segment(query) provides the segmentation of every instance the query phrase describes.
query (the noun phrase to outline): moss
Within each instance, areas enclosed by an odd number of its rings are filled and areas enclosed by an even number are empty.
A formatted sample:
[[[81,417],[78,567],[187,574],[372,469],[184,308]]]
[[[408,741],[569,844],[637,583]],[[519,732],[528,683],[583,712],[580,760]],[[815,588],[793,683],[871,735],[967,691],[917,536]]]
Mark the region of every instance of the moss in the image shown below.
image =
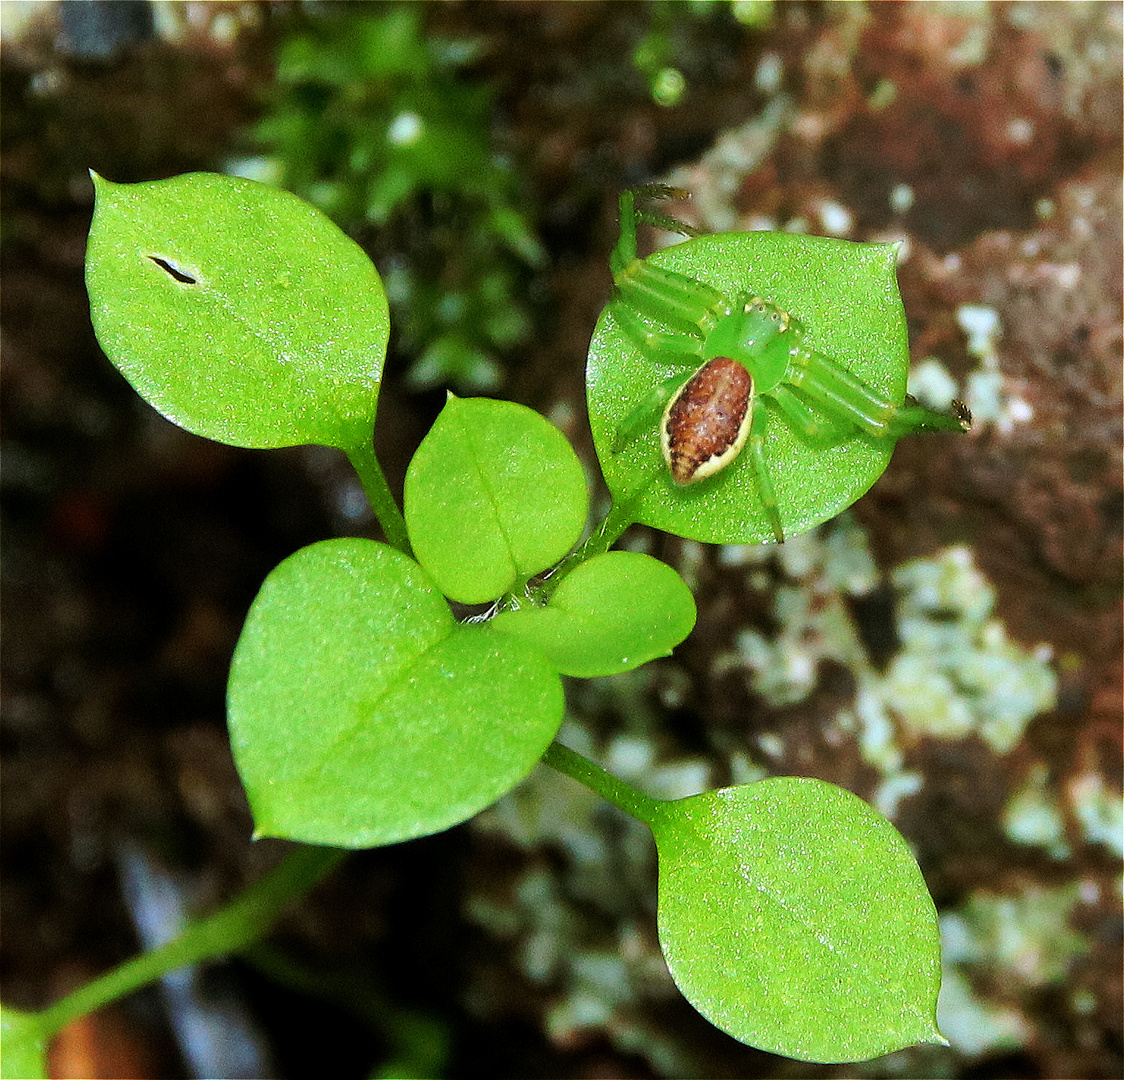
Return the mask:
[[[532,328],[528,308],[521,300],[528,268],[541,266],[546,257],[527,214],[527,189],[504,155],[493,132],[494,91],[462,73],[480,50],[480,43],[442,38],[429,32],[423,8],[408,4],[355,12],[328,5],[306,9],[292,20],[278,50],[276,81],[252,137],[265,156],[231,161],[228,171],[277,182],[317,205],[347,229],[366,223],[403,236],[400,252],[376,257],[386,284],[404,350],[417,355],[407,379],[417,389],[449,384],[468,392],[495,390],[502,382],[501,358],[526,341]]]

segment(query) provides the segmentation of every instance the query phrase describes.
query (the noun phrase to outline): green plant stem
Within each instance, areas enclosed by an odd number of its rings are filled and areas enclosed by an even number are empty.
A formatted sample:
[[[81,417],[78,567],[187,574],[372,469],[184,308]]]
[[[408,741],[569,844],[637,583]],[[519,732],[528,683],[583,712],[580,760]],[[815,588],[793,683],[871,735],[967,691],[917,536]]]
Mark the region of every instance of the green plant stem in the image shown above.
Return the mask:
[[[554,740],[543,756],[542,762],[581,783],[623,811],[651,826],[659,812],[662,801],[650,797],[633,788],[583,756]]]
[[[371,506],[389,544],[412,558],[412,552],[403,515],[394,500],[370,440],[348,451],[348,457],[358,475]]]
[[[636,496],[618,505],[614,504],[600,526],[587,540],[579,550],[582,561],[607,552],[629,526],[635,523],[640,499]]]
[[[567,573],[586,560],[607,552],[626,529],[636,522],[636,515],[639,505],[639,497],[635,496],[619,505],[614,504],[599,526],[581,546],[563,560],[552,575],[534,591],[544,603],[553,593]]]
[[[230,953],[260,938],[283,909],[310,889],[349,853],[345,850],[302,845],[291,853],[274,869],[244,891],[223,909],[188,926],[180,935],[163,945],[128,961],[57,1002],[39,1015],[45,1036],[51,1037],[73,1020],[129,993],[177,968]]]

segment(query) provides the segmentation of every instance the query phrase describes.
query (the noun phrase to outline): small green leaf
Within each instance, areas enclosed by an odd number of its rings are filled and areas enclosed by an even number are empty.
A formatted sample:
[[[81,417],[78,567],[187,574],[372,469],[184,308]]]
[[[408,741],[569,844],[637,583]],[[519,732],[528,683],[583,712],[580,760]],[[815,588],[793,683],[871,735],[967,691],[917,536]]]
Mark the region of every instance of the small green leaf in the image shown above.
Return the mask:
[[[944,1044],[934,1019],[940,983],[940,949],[936,913],[919,870],[902,836],[867,804],[843,789],[815,779],[776,778],[660,804],[652,825],[659,854],[659,936],[676,985],[703,1015],[740,1041],[805,1062],[863,1061],[920,1042]]]
[[[657,657],[666,655],[692,631],[697,611],[690,590],[674,570],[658,560],[639,553],[613,551],[583,562],[562,579],[546,607],[528,607],[498,614],[491,623],[497,630],[516,636],[544,651],[562,674],[589,678],[629,671]]]
[[[896,247],[772,232],[703,235],[655,253],[649,260],[720,289],[729,298],[750,290],[779,305],[803,322],[805,343],[837,360],[872,387],[900,401],[904,396],[909,364],[907,328],[895,274]],[[772,540],[747,451],[713,479],[686,488],[675,485],[661,457],[657,425],[626,452],[612,453],[617,434],[633,409],[675,369],[651,361],[616,324],[610,303],[600,317],[589,349],[587,391],[591,430],[605,479],[618,505],[639,494],[639,522],[677,535],[712,543],[754,543]],[[865,493],[889,463],[895,441],[856,433],[841,440],[810,441],[798,434],[770,403],[764,451],[787,535],[797,535],[834,516]]]
[[[563,435],[549,422],[529,408],[514,403],[481,398],[461,399],[450,394],[444,409],[420,445],[408,469],[404,489],[404,511],[411,542],[419,562],[448,597],[467,604],[492,600],[562,558],[579,538],[587,515],[588,497],[582,466]]]
[[[148,183],[116,184],[95,175],[96,205],[87,248],[86,278],[95,330],[103,350],[143,398],[174,422],[197,434],[233,445],[260,448],[315,443],[350,450],[370,439],[389,330],[387,303],[377,271],[362,250],[316,209],[291,194],[244,179],[199,172]]]
[[[228,711],[233,751],[254,815],[257,834],[346,847],[382,845],[433,833],[469,818],[523,779],[545,751],[561,723],[563,702],[559,677],[538,651],[485,626],[456,624],[443,598],[416,563],[391,548],[362,538],[319,542],[296,552],[271,572],[251,608],[233,659],[228,692]]]

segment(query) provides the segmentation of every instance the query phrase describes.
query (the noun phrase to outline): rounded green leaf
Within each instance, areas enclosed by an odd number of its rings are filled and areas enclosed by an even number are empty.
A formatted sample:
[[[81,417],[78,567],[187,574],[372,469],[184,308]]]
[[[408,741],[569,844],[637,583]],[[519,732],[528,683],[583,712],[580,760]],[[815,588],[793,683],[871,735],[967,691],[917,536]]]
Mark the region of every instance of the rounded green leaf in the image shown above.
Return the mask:
[[[254,814],[257,834],[346,847],[378,846],[436,832],[469,818],[524,778],[545,751],[561,723],[563,702],[559,677],[538,651],[480,625],[456,624],[444,599],[415,562],[391,548],[362,538],[324,541],[299,550],[273,570],[252,605],[235,652],[228,689],[228,712],[234,756]]]
[[[651,261],[714,286],[730,297],[749,290],[777,303],[804,323],[806,344],[838,361],[871,386],[899,401],[904,396],[909,362],[906,320],[895,277],[896,246],[769,232],[703,235],[650,255]],[[748,452],[712,479],[686,488],[674,484],[661,456],[657,425],[620,453],[612,453],[616,435],[634,408],[675,370],[647,358],[616,323],[610,303],[600,317],[589,349],[587,391],[591,430],[605,480],[619,505],[639,494],[638,521],[677,535],[713,543],[758,543],[774,539],[759,496]],[[889,463],[894,443],[857,433],[842,440],[810,442],[795,431],[770,402],[765,404],[770,413],[764,451],[787,536],[801,533],[834,516],[865,493]]]
[[[138,184],[116,184],[95,175],[96,204],[87,249],[86,278],[94,327],[103,350],[143,398],[171,420],[198,435],[239,446],[261,448],[314,443],[350,450],[371,437],[389,330],[387,303],[379,275],[363,251],[319,211],[291,194],[245,179],[198,173]]]
[[[514,403],[481,398],[461,399],[450,394],[444,409],[420,445],[408,469],[404,489],[404,511],[412,547],[419,562],[447,596],[464,604],[492,600],[562,558],[579,538],[587,516],[588,496],[582,466],[564,436],[549,422],[529,408]]]
[[[863,1061],[920,1042],[944,1044],[935,1019],[940,980],[940,948],[936,913],[918,867],[901,835],[868,805],[846,790],[815,779],[776,778],[660,804],[652,824],[659,855],[659,938],[676,985],[703,1015],[734,1037],[755,1047],[809,1062]]]
[[[546,607],[528,607],[498,614],[491,623],[497,630],[516,636],[544,652],[561,674],[589,678],[629,671],[657,657],[665,656],[692,631],[697,613],[691,592],[673,568],[644,554],[616,550],[593,558],[577,566],[562,579]]]

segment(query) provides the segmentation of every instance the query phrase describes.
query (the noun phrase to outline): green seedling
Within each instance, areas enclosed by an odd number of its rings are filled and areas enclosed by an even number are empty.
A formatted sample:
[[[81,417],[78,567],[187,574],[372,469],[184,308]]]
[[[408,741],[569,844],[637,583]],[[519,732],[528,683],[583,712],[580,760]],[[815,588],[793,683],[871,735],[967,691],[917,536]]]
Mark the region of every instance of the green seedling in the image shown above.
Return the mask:
[[[643,520],[682,535],[750,541],[808,528],[856,498],[886,465],[896,435],[945,420],[903,402],[906,356],[891,248],[769,234],[699,237],[646,260],[635,258],[636,217],[628,198],[614,262],[618,291],[595,331],[587,369],[591,424],[615,506],[579,548],[589,509],[583,466],[559,431],[524,405],[451,396],[408,466],[401,510],[372,451],[372,431],[389,325],[382,282],[363,253],[320,213],[293,196],[244,180],[200,174],[129,186],[95,177],[96,203],[87,256],[87,283],[95,329],[108,356],[144,398],[187,430],[242,447],[329,444],[349,456],[387,539],[324,539],[293,553],[269,574],[252,605],[235,651],[227,690],[232,751],[254,816],[256,834],[304,842],[289,859],[230,906],[39,1013],[5,1012],[4,1075],[43,1075],[43,1047],[66,1022],[178,966],[245,947],[349,849],[402,842],[461,823],[515,787],[541,762],[582,783],[650,828],[659,858],[658,932],[672,975],[689,1000],[717,1025],[745,1043],[806,1061],[852,1061],[942,1039],[934,1019],[941,970],[936,912],[907,845],[891,824],[849,792],[815,779],[781,777],[675,800],[652,799],[555,740],[565,712],[562,676],[589,678],[626,672],[672,651],[693,629],[696,612],[689,588],[672,568],[644,554],[608,550],[627,525]],[[758,390],[746,393],[750,452],[705,482],[683,486],[666,473],[655,437],[631,439],[629,416],[674,361],[704,368],[712,353],[733,359]],[[861,355],[864,342],[873,359],[850,375],[828,356]],[[457,619],[450,602],[485,605],[484,612]],[[686,428],[667,426],[672,450],[681,450]],[[772,472],[776,496],[763,499],[760,480]],[[762,425],[775,409],[787,423]]]

